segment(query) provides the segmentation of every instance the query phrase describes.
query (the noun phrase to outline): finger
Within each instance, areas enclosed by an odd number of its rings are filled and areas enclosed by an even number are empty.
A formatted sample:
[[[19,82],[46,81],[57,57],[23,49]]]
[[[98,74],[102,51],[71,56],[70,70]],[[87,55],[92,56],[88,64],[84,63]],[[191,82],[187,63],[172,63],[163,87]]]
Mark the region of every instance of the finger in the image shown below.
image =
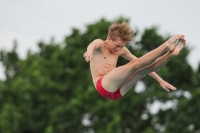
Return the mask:
[[[90,58],[90,53],[86,53],[85,58],[86,62],[87,60],[87,63]]]
[[[169,89],[166,88],[165,90],[168,92],[169,92]]]
[[[86,55],[84,55],[85,60],[87,61],[88,56]]]
[[[86,57],[87,53],[86,51],[83,55],[83,57]]]
[[[91,58],[89,58],[88,57],[87,62],[90,61]]]
[[[87,63],[90,59],[88,56],[86,59]]]
[[[169,89],[174,90],[176,90],[176,87],[175,87],[171,85],[170,85]]]
[[[86,59],[87,61],[88,62],[91,58],[91,54],[88,54]]]
[[[168,87],[163,87],[163,89],[165,89],[168,93],[169,91],[170,90],[166,88]]]
[[[88,59],[90,55],[91,54],[87,53],[86,57],[87,61]]]
[[[87,56],[88,54],[88,52],[85,52],[84,55]]]

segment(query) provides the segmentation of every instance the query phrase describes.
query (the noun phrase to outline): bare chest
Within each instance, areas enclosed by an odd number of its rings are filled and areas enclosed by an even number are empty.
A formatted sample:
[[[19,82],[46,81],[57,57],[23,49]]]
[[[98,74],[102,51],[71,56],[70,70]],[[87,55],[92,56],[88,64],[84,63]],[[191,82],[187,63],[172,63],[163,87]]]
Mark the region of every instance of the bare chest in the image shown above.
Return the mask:
[[[98,76],[102,76],[109,72],[115,68],[116,68],[117,61],[119,56],[116,54],[112,54],[108,52],[97,52],[99,51],[95,52],[94,51],[93,56],[90,62],[90,66],[92,74],[96,75],[98,78]]]

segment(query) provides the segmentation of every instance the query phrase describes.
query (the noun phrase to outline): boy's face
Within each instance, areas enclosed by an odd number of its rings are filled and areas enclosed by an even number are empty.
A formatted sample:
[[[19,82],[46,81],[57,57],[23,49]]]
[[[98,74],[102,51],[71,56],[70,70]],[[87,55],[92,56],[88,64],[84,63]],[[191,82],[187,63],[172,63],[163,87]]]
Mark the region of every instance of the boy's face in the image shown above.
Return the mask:
[[[110,51],[113,53],[118,52],[120,49],[121,51],[121,47],[122,48],[125,46],[127,42],[123,42],[120,38],[117,38],[114,42],[109,36],[108,39],[109,43],[108,41]]]

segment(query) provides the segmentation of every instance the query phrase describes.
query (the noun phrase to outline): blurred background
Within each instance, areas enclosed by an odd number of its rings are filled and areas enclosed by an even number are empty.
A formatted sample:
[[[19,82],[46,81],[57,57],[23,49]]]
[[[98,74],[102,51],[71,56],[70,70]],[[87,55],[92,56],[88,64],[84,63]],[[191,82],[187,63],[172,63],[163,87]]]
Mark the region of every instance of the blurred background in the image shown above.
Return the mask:
[[[137,1],[129,0],[111,0],[107,1],[103,0],[98,0],[94,1],[90,0],[83,1],[73,0],[47,0],[24,1],[0,0],[0,111],[0,133],[134,133],[200,133],[199,119],[200,117],[200,109],[198,99],[200,95],[200,74],[199,53],[198,36],[200,32],[199,1],[176,0],[172,1],[148,0]],[[177,87],[178,91],[167,92],[162,89],[158,82],[148,76],[144,78],[121,99],[116,101],[112,101],[101,97],[96,91],[93,85],[89,69],[89,63],[85,62],[82,56],[90,42],[97,38],[106,39],[108,27],[115,20],[119,22],[124,20],[129,21],[135,32],[135,37],[134,41],[127,44],[127,46],[133,54],[139,57],[151,50],[157,47],[170,37],[176,34],[185,34],[187,45],[178,56],[172,58],[161,70],[157,72],[163,79]],[[119,58],[118,66],[127,63],[126,59]]]

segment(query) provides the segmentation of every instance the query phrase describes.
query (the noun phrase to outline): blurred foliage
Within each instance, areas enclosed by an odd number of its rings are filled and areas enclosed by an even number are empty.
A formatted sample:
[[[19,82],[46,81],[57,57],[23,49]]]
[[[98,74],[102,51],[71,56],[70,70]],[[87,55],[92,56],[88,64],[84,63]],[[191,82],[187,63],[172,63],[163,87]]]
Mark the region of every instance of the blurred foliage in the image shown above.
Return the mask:
[[[168,93],[161,88],[158,82],[148,76],[141,80],[145,87],[143,91],[137,92],[134,86],[121,100],[114,101],[103,98],[98,94],[94,87],[90,73],[89,63],[85,62],[83,56],[88,44],[96,38],[106,39],[108,28],[111,22],[103,19],[95,23],[87,25],[85,32],[74,28],[70,35],[66,36],[63,42],[59,44],[55,43],[53,39],[48,43],[42,42],[38,42],[39,51],[35,53],[29,51],[26,59],[20,59],[16,51],[17,45],[16,41],[13,48],[14,49],[8,52],[3,50],[0,52],[1,56],[1,62],[5,69],[6,80],[0,81],[0,133],[134,133],[153,133],[157,132],[164,133],[200,133],[200,128],[198,120],[199,116],[200,108],[198,99],[200,95],[200,67],[195,72],[187,60],[190,51],[187,47],[183,49],[179,55],[171,59],[158,73],[163,79],[177,87],[179,90]],[[151,50],[157,47],[169,38],[169,36],[160,35],[156,26],[144,29],[140,39],[130,43],[127,46],[133,54],[139,57]],[[169,108],[163,109],[159,106],[156,107],[159,111],[153,114],[151,110],[152,105],[157,101],[163,104],[171,103]],[[119,58],[118,66],[127,63],[125,59]],[[116,21],[129,20],[122,17]],[[135,36],[137,36],[139,31],[135,31]]]

